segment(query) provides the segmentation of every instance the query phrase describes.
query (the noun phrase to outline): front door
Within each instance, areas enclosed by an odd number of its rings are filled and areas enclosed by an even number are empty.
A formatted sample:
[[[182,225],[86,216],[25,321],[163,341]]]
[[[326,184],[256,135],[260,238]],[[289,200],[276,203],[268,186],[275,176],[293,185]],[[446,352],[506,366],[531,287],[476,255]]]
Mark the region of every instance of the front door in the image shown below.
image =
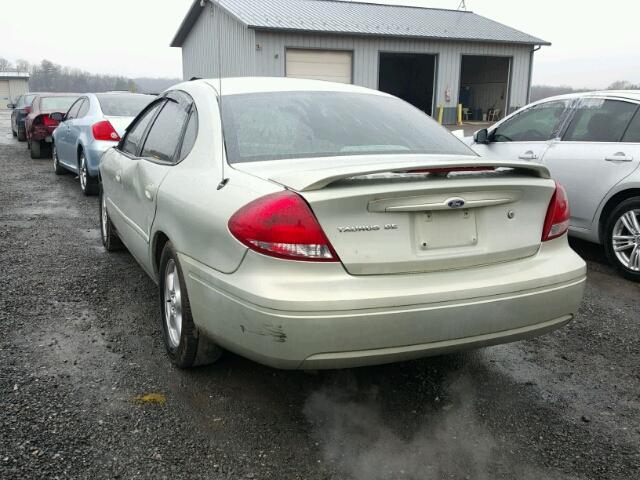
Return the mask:
[[[559,133],[561,127],[569,111],[571,100],[557,100],[534,105],[499,123],[493,128],[489,130],[489,144],[473,143],[472,148],[482,156],[490,158],[516,160],[516,159],[535,162],[541,162],[544,155]]]
[[[597,209],[610,190],[638,167],[640,160],[640,147],[630,136],[635,130],[629,126],[633,117],[634,128],[639,130],[640,114],[637,114],[638,104],[626,101],[601,98],[584,98],[579,103],[561,140],[552,144],[542,160],[549,169],[553,178],[559,181],[565,188],[569,197],[571,212],[571,227],[579,229],[591,230]]]

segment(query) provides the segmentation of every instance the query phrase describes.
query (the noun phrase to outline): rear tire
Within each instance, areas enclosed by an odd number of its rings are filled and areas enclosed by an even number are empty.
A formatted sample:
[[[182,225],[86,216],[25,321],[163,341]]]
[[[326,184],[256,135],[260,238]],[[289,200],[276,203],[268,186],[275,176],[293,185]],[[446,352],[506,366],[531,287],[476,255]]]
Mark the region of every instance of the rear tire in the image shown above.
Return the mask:
[[[85,196],[92,196],[98,194],[98,185],[97,178],[89,176],[88,168],[86,162],[86,157],[83,150],[81,150],[79,155],[78,166],[78,174],[80,182],[80,186],[82,191]]]
[[[52,146],[52,157],[55,175],[62,175],[66,173],[67,171],[65,168],[60,165],[57,152],[57,149],[54,142]]]
[[[29,143],[30,151],[30,155],[32,159],[41,159],[42,157],[42,146],[41,142],[35,141],[36,142],[31,142]]]
[[[25,142],[27,139],[26,135],[26,131],[23,129],[18,128],[17,137],[19,142]]]
[[[13,137],[17,137],[18,136],[17,132],[12,129],[12,133]]]
[[[160,280],[159,285],[161,318],[163,337],[168,356],[175,366],[182,369],[213,363],[221,356],[222,350],[203,335],[196,326],[193,320],[187,289],[182,269],[176,252],[171,242],[167,242],[162,252],[160,263]]]
[[[625,200],[614,209],[607,220],[604,231],[604,242],[606,255],[609,261],[623,277],[636,282],[640,282],[640,197],[636,197]]]
[[[101,232],[101,237],[104,248],[109,252],[113,252],[121,250],[125,247],[124,246],[117,234],[117,233],[109,217],[107,208],[106,207],[106,198],[103,193],[102,188],[100,188],[99,205],[100,222]]]

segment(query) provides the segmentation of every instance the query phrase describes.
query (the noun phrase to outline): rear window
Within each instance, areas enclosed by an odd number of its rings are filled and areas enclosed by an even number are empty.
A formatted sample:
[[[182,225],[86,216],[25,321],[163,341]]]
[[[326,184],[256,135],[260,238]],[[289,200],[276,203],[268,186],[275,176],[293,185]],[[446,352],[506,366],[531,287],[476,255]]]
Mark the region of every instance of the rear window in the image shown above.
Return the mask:
[[[101,109],[104,115],[109,116],[114,116],[133,117],[138,115],[155,97],[144,95],[126,94],[118,95],[108,94],[110,95],[96,95],[100,104]]]
[[[336,92],[269,92],[223,96],[222,112],[228,158],[231,163],[274,160],[295,158],[384,154],[453,154],[475,156],[474,152],[424,113],[400,99],[378,95]]]
[[[77,97],[56,96],[58,97],[45,97],[41,98],[40,105],[40,110],[54,110],[60,112],[67,112],[71,106],[77,99]]]

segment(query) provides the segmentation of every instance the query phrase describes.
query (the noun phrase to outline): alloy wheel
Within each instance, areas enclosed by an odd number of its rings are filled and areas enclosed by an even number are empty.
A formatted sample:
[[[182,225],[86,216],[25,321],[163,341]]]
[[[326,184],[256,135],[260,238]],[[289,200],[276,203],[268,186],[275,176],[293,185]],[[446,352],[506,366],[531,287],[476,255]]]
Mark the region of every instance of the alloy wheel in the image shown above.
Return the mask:
[[[628,269],[635,272],[640,272],[640,210],[630,210],[621,215],[616,222],[613,229],[612,244],[615,255],[621,264]]]
[[[176,264],[174,259],[169,259],[165,268],[164,291],[164,318],[169,344],[172,349],[177,349],[180,343],[181,332],[182,328],[182,309],[181,286]]]
[[[81,188],[84,192],[86,190],[87,186],[87,173],[86,162],[84,154],[81,154],[80,161],[80,169],[79,176]]]
[[[101,195],[101,231],[103,242],[107,241],[108,216],[106,206],[106,197],[103,195]]]

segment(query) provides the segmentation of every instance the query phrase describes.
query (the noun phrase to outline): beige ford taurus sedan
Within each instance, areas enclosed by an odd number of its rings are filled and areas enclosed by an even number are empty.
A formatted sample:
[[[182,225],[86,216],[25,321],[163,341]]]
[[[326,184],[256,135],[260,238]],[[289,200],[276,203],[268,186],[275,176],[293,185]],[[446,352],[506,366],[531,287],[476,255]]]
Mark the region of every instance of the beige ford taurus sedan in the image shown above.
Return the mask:
[[[569,207],[563,188],[551,179],[545,166],[532,163],[481,158],[427,116],[396,97],[360,87],[316,81],[276,78],[241,78],[187,82],[169,89],[134,120],[117,147],[108,150],[101,160],[101,236],[108,251],[124,246],[159,285],[162,331],[168,354],[177,367],[188,367],[216,360],[223,348],[276,368],[339,368],[385,363],[527,338],[561,327],[573,318],[583,295],[586,265],[567,245]]]

